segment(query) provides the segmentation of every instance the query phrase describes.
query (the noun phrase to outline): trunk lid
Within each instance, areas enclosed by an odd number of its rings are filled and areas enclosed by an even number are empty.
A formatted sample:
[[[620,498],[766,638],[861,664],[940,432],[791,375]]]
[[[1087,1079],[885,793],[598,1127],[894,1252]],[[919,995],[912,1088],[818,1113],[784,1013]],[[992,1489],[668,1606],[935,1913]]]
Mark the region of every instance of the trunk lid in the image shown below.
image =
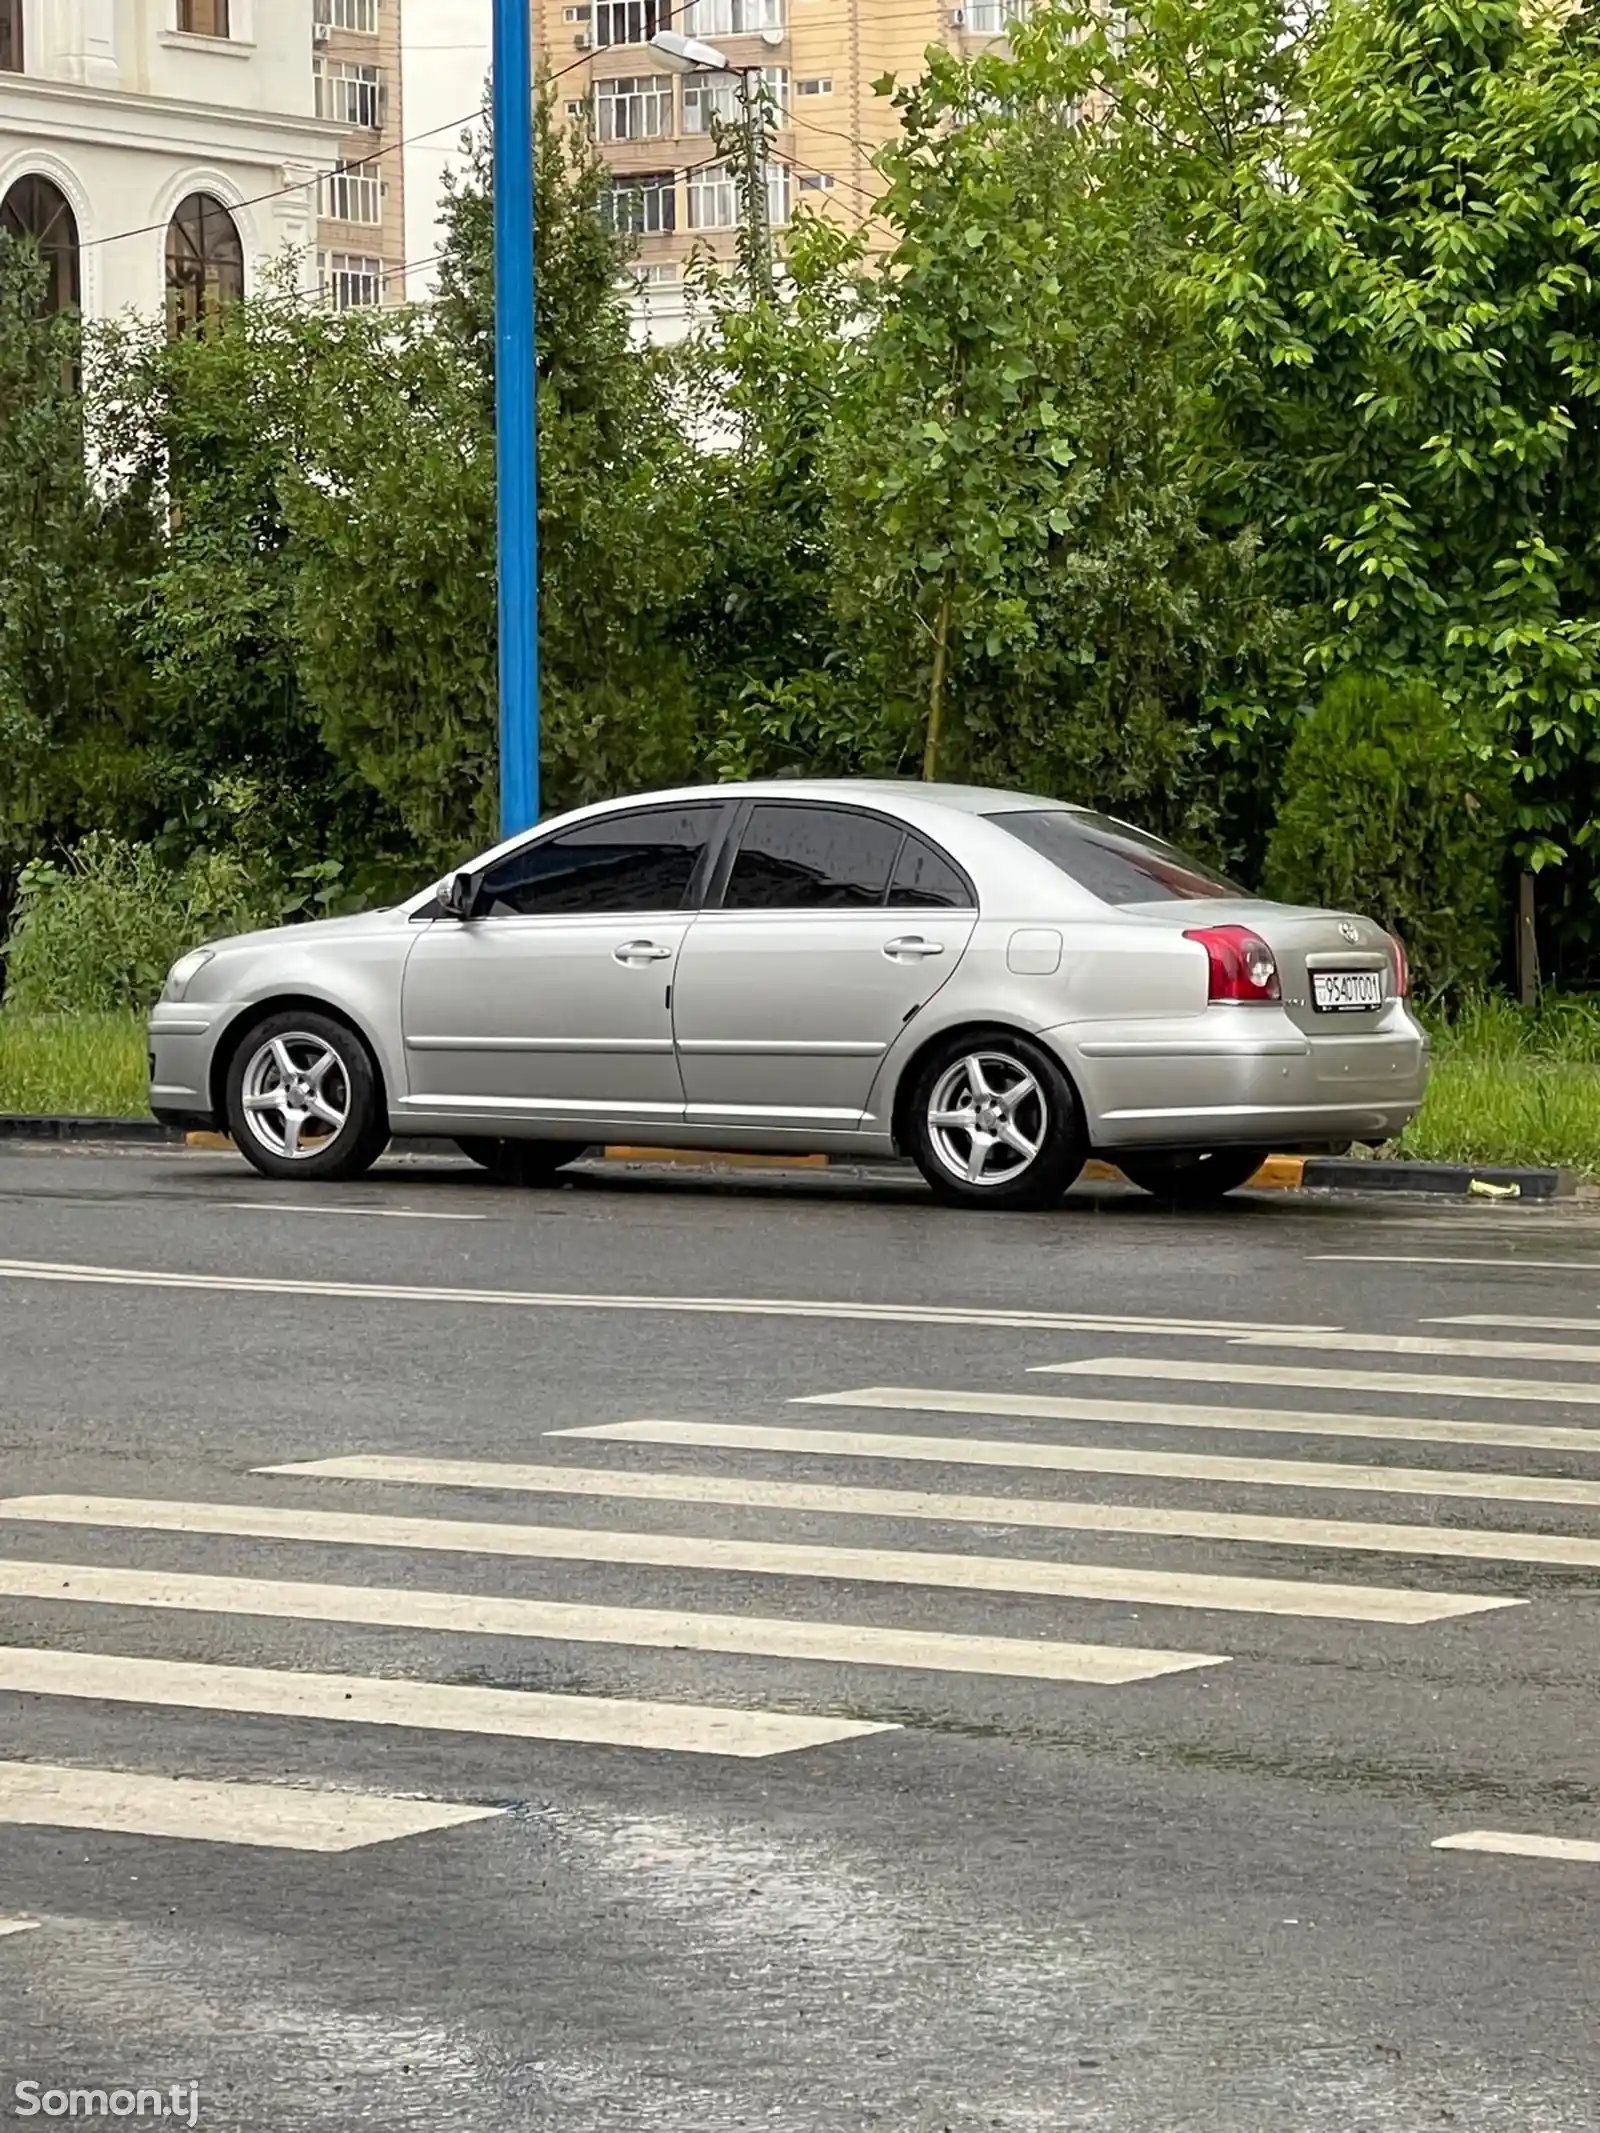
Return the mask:
[[[1278,963],[1285,1013],[1310,1036],[1358,1035],[1382,1024],[1397,998],[1396,952],[1390,937],[1377,922],[1354,913],[1311,909],[1250,898],[1209,898],[1122,906],[1125,912],[1181,932],[1214,926],[1245,926],[1265,940]],[[1317,1006],[1317,979],[1359,974],[1377,978],[1377,1004]],[[1320,987],[1326,996],[1347,1001],[1364,989],[1358,985]]]

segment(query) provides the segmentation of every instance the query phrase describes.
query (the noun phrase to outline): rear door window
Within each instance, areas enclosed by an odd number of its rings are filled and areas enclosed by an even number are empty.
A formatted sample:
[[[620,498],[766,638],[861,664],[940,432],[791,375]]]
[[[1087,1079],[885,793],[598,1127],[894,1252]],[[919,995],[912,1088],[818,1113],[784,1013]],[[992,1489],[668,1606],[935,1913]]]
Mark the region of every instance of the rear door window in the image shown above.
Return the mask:
[[[1048,860],[1072,880],[1108,905],[1248,897],[1251,892],[1166,842],[1111,818],[1085,811],[1058,809],[997,812],[985,817]]]
[[[759,803],[751,810],[723,897],[724,909],[824,910],[883,907],[905,832],[901,826],[864,813],[809,804]]]
[[[895,869],[888,902],[897,907],[975,909],[976,899],[969,883],[947,858],[914,832],[907,833]]]

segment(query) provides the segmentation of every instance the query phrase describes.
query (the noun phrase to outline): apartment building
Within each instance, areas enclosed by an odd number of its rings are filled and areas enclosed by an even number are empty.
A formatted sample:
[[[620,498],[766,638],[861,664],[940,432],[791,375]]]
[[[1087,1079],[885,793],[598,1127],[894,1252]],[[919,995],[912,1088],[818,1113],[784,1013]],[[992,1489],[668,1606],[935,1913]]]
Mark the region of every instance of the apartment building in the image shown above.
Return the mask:
[[[341,136],[318,117],[312,66],[313,0],[0,0],[0,229],[38,244],[48,270],[51,305],[79,307],[89,317],[165,313],[175,331],[200,320],[208,307],[253,288],[272,259],[291,251],[306,295],[317,292],[315,204],[319,180],[341,157]]]
[[[612,214],[637,239],[636,273],[640,318],[657,337],[670,338],[683,327],[682,276],[694,248],[729,254],[740,209],[733,171],[714,145],[713,118],[731,121],[758,80],[771,116],[771,152],[766,174],[767,218],[780,228],[800,203],[856,224],[868,219],[881,185],[870,159],[896,128],[892,107],[871,85],[886,73],[905,80],[920,73],[930,43],[961,52],[993,44],[1027,8],[1023,0],[748,0],[560,0],[533,0],[536,56],[560,81],[568,116],[591,124],[602,155],[613,171]],[[730,63],[730,73],[673,73],[649,41],[663,28],[714,46]]]
[[[312,59],[317,114],[340,134],[340,167],[322,183],[318,197],[316,238],[320,278],[327,301],[337,308],[403,302],[406,298],[402,64],[402,0],[313,0]]]

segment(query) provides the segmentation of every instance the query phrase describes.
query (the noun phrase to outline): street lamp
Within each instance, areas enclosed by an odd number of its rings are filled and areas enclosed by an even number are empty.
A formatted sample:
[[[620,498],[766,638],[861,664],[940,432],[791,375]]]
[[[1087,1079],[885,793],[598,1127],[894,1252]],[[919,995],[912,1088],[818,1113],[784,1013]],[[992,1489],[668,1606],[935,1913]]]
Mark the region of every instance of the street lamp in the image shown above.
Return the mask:
[[[536,823],[539,813],[539,665],[537,469],[531,38],[529,0],[494,0],[493,88],[495,272],[499,762],[500,836],[511,837]]]
[[[650,40],[651,46],[672,71],[686,73],[698,71],[736,72],[727,57],[719,48],[668,29],[662,29],[654,33]]]

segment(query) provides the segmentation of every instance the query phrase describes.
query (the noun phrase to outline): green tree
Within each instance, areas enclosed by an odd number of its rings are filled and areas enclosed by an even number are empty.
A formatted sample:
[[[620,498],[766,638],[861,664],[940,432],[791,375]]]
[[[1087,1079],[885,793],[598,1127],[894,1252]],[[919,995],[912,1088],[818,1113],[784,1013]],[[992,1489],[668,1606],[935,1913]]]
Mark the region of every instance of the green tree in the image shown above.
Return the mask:
[[[1209,226],[1188,286],[1212,350],[1213,482],[1224,504],[1268,529],[1278,585],[1301,613],[1311,672],[1353,664],[1377,674],[1430,676],[1454,703],[1487,711],[1515,759],[1518,845],[1527,865],[1560,869],[1553,905],[1569,970],[1600,935],[1591,840],[1600,822],[1600,570],[1592,529],[1600,498],[1600,361],[1594,272],[1600,252],[1600,193],[1595,184],[1600,35],[1593,11],[1509,0],[1336,0],[1304,66],[1302,121],[1237,189],[1232,218]]]

